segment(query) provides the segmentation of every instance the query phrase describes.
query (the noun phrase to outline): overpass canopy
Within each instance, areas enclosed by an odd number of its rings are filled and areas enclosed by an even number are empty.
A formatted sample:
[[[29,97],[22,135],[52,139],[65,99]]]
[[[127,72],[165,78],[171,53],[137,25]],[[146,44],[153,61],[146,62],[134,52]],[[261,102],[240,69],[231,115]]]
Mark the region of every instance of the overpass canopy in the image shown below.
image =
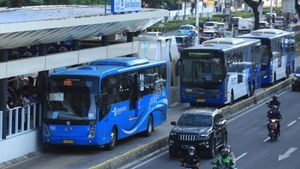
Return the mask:
[[[9,49],[24,46],[28,46],[47,43],[65,41],[76,39],[80,39],[98,36],[109,35],[124,32],[134,32],[143,30],[161,20],[168,15],[168,11],[159,9],[144,9],[140,12],[127,13],[115,15],[105,14],[105,10],[103,6],[37,6],[35,7],[29,7],[5,9],[4,8],[0,9],[0,49]]]

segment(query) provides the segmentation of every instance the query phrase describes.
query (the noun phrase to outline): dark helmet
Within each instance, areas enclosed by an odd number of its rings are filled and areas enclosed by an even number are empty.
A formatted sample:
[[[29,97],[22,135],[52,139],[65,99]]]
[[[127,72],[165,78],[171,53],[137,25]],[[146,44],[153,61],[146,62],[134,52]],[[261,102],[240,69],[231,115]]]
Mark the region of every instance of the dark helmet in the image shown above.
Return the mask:
[[[271,108],[272,111],[274,111],[278,110],[278,107],[275,105],[274,104]]]
[[[273,95],[272,98],[273,100],[277,100],[278,97],[277,94]]]
[[[195,154],[195,147],[191,146],[190,145],[188,152],[190,156],[194,156]]]

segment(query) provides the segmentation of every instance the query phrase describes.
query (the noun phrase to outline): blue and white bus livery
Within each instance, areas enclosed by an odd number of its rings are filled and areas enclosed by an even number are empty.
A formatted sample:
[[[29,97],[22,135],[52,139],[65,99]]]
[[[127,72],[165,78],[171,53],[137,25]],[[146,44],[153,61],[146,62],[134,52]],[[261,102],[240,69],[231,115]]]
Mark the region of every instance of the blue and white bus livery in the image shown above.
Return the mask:
[[[260,62],[261,58],[260,45],[260,40],[227,38],[217,38],[217,39],[206,41],[202,45],[189,48],[183,50],[180,60],[177,64],[177,69],[176,74],[180,76],[180,87],[181,103],[189,103],[193,105],[200,103],[211,104],[225,104],[232,103],[233,101],[246,95],[252,96],[256,89],[260,88],[260,69],[261,65]]]
[[[168,102],[167,97],[167,67],[165,61],[150,61],[146,59],[138,58],[127,58],[116,58],[94,61],[88,65],[64,70],[51,74],[49,78],[48,109],[44,116],[43,130],[42,139],[44,143],[51,144],[90,145],[106,145],[108,149],[113,149],[118,140],[143,132],[145,135],[150,136],[155,127],[159,125],[166,120],[167,106]]]
[[[295,46],[294,48],[295,41],[294,32],[289,32],[281,30],[275,29],[262,29],[251,32],[251,33],[240,36],[240,38],[246,38],[259,39],[261,40],[262,56],[262,85],[268,85],[272,84],[280,79],[287,78],[294,69],[295,61]]]

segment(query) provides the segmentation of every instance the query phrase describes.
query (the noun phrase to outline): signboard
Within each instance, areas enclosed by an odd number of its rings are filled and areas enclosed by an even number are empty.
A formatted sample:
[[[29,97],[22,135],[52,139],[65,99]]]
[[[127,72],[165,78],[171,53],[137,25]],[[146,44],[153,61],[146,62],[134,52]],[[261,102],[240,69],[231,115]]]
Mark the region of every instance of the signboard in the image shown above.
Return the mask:
[[[113,14],[118,13],[129,12],[133,12],[140,11],[141,9],[141,0],[111,0],[111,11]]]
[[[282,12],[285,13],[296,13],[295,8],[295,0],[284,0],[282,3]],[[299,1],[298,2],[299,4]]]

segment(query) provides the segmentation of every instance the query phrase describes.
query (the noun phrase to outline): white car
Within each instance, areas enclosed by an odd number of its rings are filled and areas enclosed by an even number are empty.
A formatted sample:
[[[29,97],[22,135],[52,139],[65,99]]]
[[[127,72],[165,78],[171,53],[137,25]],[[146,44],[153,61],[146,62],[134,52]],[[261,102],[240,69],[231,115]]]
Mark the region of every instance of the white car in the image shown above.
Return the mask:
[[[154,37],[162,36],[162,33],[160,32],[146,32],[143,34],[141,35],[148,36],[156,36]]]
[[[204,25],[204,30],[217,30],[218,26],[218,22],[208,21],[210,22],[206,22]]]

